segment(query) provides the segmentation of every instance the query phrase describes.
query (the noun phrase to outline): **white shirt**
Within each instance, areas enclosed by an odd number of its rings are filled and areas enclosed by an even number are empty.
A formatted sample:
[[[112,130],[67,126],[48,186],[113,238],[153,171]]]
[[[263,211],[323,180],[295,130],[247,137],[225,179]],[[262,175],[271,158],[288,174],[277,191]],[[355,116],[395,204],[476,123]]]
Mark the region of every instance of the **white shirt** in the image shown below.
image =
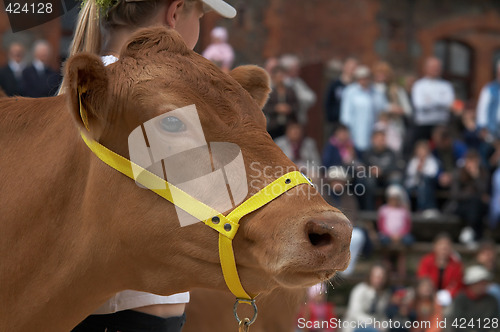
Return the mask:
[[[127,290],[118,293],[110,299],[95,311],[94,314],[108,314],[131,309],[160,304],[177,304],[188,303],[190,299],[189,292],[181,293],[168,296],[163,296],[137,291]],[[101,57],[103,62],[106,66],[118,61],[117,57],[110,55]]]
[[[448,122],[450,115],[450,110],[455,98],[453,88],[450,82],[440,79],[433,79],[425,77],[417,81],[416,81],[412,89],[412,97],[415,108],[415,123],[418,125],[432,125],[445,124]]]
[[[488,117],[489,105],[491,101],[491,95],[490,88],[489,84],[482,88],[477,107],[477,127],[482,128],[488,127]],[[497,115],[496,119],[500,124],[500,102],[497,111]]]

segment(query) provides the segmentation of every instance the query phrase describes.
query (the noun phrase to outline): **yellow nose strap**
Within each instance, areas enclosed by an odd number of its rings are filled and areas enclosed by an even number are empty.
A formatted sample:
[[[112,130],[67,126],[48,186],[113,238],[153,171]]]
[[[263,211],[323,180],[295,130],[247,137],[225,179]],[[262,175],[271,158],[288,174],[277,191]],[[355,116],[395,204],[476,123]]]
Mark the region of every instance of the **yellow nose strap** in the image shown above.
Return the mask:
[[[232,241],[237,232],[241,218],[257,210],[296,186],[303,184],[313,185],[303,174],[297,171],[291,172],[282,176],[265,187],[242,203],[226,216],[193,197],[161,178],[108,149],[99,143],[90,139],[82,132],[81,135],[85,143],[98,158],[111,167],[148,188],[163,188],[161,189],[149,189],[196,218],[203,221],[206,225],[219,232],[219,253],[222,270],[226,284],[232,293],[240,300],[251,300],[255,298],[244,290],[238,274],[233,250]],[[134,176],[133,168],[141,171],[141,176],[136,180]]]

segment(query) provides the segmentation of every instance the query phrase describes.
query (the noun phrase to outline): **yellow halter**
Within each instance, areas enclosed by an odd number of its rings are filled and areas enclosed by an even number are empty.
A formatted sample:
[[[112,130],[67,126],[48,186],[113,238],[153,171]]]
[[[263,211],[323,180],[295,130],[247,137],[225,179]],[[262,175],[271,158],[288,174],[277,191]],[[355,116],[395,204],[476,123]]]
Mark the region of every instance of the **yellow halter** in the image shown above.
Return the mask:
[[[198,219],[208,226],[219,232],[219,254],[223,275],[227,286],[237,299],[235,305],[235,316],[239,323],[248,326],[255,321],[257,310],[255,303],[255,297],[245,291],[238,275],[233,249],[232,241],[239,227],[239,221],[246,215],[257,210],[289,190],[301,184],[313,185],[305,175],[297,171],[291,172],[280,177],[243,202],[226,216],[215,210],[159,177],[109,149],[97,142],[88,138],[82,130],[81,136],[86,144],[95,155],[106,164],[137,182]],[[252,305],[254,309],[254,317],[250,320],[240,321],[236,312],[236,308],[239,303],[244,303]],[[87,113],[80,102],[80,114],[87,130]],[[142,171],[140,179],[135,179],[133,169]],[[214,217],[204,220],[207,215]],[[163,189],[150,189],[152,188],[165,188]]]

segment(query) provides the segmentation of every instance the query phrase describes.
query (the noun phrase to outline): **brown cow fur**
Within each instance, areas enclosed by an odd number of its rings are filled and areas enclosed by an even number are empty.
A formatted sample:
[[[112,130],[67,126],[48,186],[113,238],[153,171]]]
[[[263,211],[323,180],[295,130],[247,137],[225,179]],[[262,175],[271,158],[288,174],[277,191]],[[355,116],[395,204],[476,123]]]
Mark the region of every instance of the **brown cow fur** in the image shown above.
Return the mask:
[[[0,103],[0,142],[2,149],[0,160],[0,235],[0,331],[34,331],[67,332],[113,294],[126,289],[169,295],[195,288],[226,289],[219,265],[217,233],[201,223],[181,228],[172,205],[152,192],[138,187],[135,182],[103,163],[85,145],[78,132],[83,129],[78,101],[79,88],[84,87],[82,103],[88,112],[90,131],[89,135],[117,153],[128,157],[127,138],[131,131],[146,121],[166,112],[161,106],[181,107],[195,103],[208,142],[233,142],[242,148],[248,179],[256,180],[249,189],[249,196],[276,178],[281,165],[295,169],[266,132],[264,117],[260,109],[269,93],[268,79],[261,69],[250,67],[239,69],[235,76],[249,91],[244,90],[236,80],[187,48],[178,34],[165,28],[142,30],[125,46],[117,63],[104,68],[98,56],[80,54],[70,59],[65,67],[68,80],[65,95],[49,98],[1,98]],[[350,224],[339,212],[327,205],[314,190],[309,196],[298,187],[241,220],[241,226],[233,242],[239,275],[247,292],[258,293],[279,286],[305,286],[314,284],[345,268],[349,259]],[[313,231],[318,234],[332,234],[328,246],[315,246],[307,236]],[[261,173],[263,166],[269,166],[272,172]],[[257,162],[256,167],[250,167],[250,162]]]

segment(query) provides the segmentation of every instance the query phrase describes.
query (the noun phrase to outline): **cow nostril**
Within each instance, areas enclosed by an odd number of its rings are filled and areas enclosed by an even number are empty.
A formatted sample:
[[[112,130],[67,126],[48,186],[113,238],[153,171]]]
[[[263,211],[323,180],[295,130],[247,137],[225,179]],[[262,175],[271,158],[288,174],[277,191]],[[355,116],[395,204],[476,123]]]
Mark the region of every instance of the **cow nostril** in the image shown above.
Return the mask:
[[[331,235],[327,233],[323,234],[316,233],[311,231],[308,235],[310,243],[314,246],[317,247],[321,247],[329,245],[332,241],[332,237]]]

